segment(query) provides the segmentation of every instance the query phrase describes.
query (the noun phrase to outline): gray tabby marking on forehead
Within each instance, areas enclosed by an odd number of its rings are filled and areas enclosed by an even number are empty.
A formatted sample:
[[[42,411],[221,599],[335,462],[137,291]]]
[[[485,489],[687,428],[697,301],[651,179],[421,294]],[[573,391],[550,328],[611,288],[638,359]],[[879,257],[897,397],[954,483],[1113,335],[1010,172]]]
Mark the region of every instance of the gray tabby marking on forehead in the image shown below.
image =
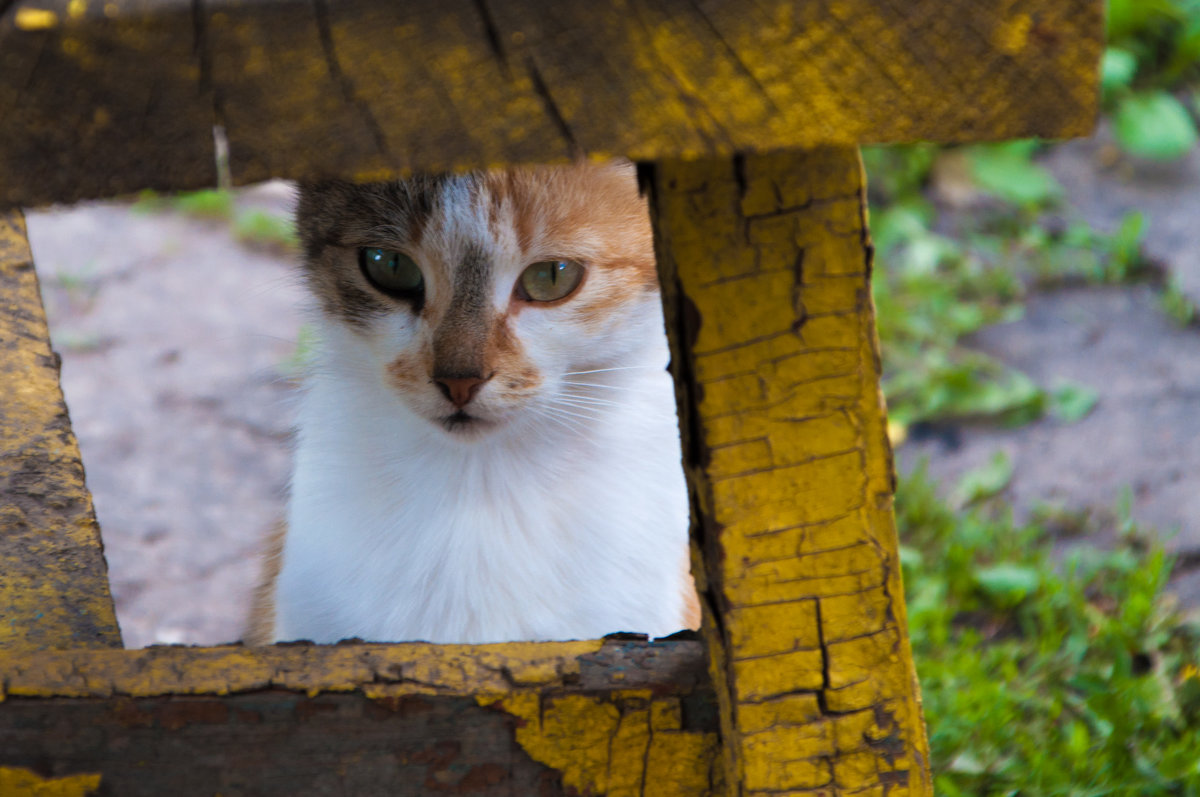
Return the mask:
[[[434,335],[434,368],[437,375],[459,377],[482,376],[484,353],[494,320],[490,304],[492,265],[483,248],[477,244],[469,244],[454,274],[454,292],[449,308]]]
[[[385,234],[392,239],[399,238],[412,246],[419,245],[426,225],[435,212],[450,177],[442,175],[420,175],[401,182],[358,184],[335,180],[301,185],[297,221],[307,255],[311,256],[328,246],[360,245],[364,241],[384,242],[378,239]]]
[[[374,245],[395,245],[418,246],[430,219],[435,214],[448,177],[423,175],[403,182],[359,184],[335,180],[301,185],[297,216],[297,226],[302,240],[307,281],[327,314],[341,318],[353,327],[364,328],[370,320],[397,310],[395,301],[361,285],[356,263],[358,247]],[[335,251],[343,248],[354,249],[355,267],[350,269],[339,267]]]

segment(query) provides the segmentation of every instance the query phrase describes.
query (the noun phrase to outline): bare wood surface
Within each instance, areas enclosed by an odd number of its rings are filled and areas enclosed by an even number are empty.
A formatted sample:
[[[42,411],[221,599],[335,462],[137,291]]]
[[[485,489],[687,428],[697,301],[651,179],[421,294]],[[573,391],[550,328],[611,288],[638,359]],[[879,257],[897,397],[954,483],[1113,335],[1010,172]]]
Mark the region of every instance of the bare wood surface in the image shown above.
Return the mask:
[[[519,643],[470,647],[421,644],[196,648],[170,647],[128,651],[63,651],[24,655],[0,654],[0,784],[5,772],[27,771],[40,778],[99,778],[102,793],[129,795],[467,794],[494,795],[707,795],[719,787],[715,706],[701,642],[609,640],[565,643]]]
[[[51,348],[37,281],[21,215],[17,212],[0,215],[0,652],[71,648],[120,647],[121,641],[107,580],[107,569],[90,496],[85,486],[83,467],[58,380],[58,360]]]
[[[212,125],[225,128],[234,182],[333,175],[369,179],[405,173],[568,158],[583,153],[649,160],[823,145],[925,139],[950,142],[1027,136],[1066,137],[1088,131],[1096,109],[1096,67],[1102,47],[1102,0],[763,0],[757,2],[648,0],[547,2],[332,0],[20,0],[0,4],[0,206],[44,204],[153,188],[191,189],[215,182]]]
[[[872,253],[865,224],[864,183],[855,149],[826,148],[803,152],[720,160],[658,163],[642,175],[650,188],[693,510],[694,567],[706,606],[704,629],[722,712],[722,736],[731,795],[931,794],[926,741],[908,638],[892,508],[893,474],[879,382],[879,363],[869,279]]]

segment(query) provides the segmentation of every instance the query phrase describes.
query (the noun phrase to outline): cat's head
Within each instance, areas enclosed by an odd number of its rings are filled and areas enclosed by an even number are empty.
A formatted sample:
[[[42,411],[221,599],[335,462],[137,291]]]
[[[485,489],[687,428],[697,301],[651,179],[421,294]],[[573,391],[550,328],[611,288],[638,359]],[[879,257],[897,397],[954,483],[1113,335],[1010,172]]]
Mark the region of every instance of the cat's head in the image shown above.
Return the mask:
[[[416,178],[402,182],[367,184],[324,182],[302,186],[298,214],[308,282],[339,345],[354,351],[326,351],[327,357],[347,356],[362,362],[411,411],[457,440],[472,440],[496,428],[590,414],[576,386],[610,369],[663,367],[665,360],[651,227],[632,164],[615,162],[552,167],[526,167],[476,174]]]

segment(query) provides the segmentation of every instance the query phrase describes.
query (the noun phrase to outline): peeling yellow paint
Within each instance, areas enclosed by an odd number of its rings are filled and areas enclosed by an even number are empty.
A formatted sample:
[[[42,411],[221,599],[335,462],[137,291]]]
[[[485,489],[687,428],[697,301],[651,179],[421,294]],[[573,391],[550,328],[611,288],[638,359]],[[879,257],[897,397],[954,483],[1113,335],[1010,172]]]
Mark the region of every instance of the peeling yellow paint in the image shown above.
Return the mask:
[[[931,794],[927,746],[906,632],[891,500],[891,466],[871,300],[862,174],[856,151],[848,147],[721,160],[659,163],[654,176],[654,206],[673,357],[691,373],[678,387],[690,399],[681,410],[688,435],[686,469],[697,500],[700,527],[709,544],[705,582],[723,616],[703,625],[721,706],[730,793],[803,793],[824,788],[851,791],[887,782],[914,795]]]
[[[369,698],[387,698],[407,695],[500,696],[511,693],[514,685],[533,690],[579,677],[580,657],[600,651],[604,640],[545,643],[505,643],[479,646],[414,643],[322,646],[288,645],[248,648],[233,646],[210,648],[153,648],[134,650],[72,650],[17,653],[0,648],[0,680],[8,697],[151,697],[167,695],[223,695],[273,688],[310,693],[361,691]]]
[[[517,743],[535,760],[562,772],[563,785],[581,794],[602,794],[608,797],[699,797],[709,794],[713,780],[712,765],[719,749],[716,734],[681,730],[678,697],[655,698],[650,690],[621,690],[598,697],[587,695],[542,696],[532,693],[518,693],[495,699],[483,696],[477,697],[479,704],[504,710],[519,720],[516,730]]]
[[[7,797],[85,797],[99,789],[101,781],[100,774],[84,774],[55,778],[43,778],[26,769],[0,766],[0,795]]]
[[[1030,33],[1033,27],[1033,18],[1028,14],[1015,14],[997,27],[996,42],[1000,50],[1009,55],[1017,55],[1028,45]]]
[[[700,11],[689,5],[651,4],[631,13],[603,3],[561,7],[558,24],[548,25],[534,3],[507,3],[487,36],[470,4],[427,13],[404,6],[339,3],[329,7],[327,53],[310,14],[250,2],[205,9],[207,40],[220,42],[203,85],[197,85],[199,64],[190,47],[193,19],[162,4],[124,6],[105,1],[61,0],[44,8],[21,6],[12,15],[27,30],[72,22],[70,51],[81,69],[55,73],[60,90],[30,93],[0,126],[13,141],[45,119],[89,118],[93,104],[128,95],[116,118],[123,134],[97,139],[47,165],[22,165],[20,146],[0,153],[0,172],[18,177],[0,188],[0,200],[19,206],[132,190],[168,179],[187,189],[210,177],[208,142],[171,126],[171,118],[198,127],[216,89],[229,122],[235,184],[276,177],[393,176],[415,170],[446,171],[610,153],[641,160],[712,157],[802,147],[923,140],[949,141],[1082,135],[1094,124],[1103,26],[1103,0],[1017,0],[887,3],[863,0],[795,4],[794,0],[761,0],[750,15],[734,4]],[[0,45],[14,74],[37,73],[37,49],[1,41],[26,30],[0,30]],[[91,167],[118,149],[154,152],[144,165],[109,173]],[[159,96],[176,99],[148,105],[126,87],[140,74],[155,75]],[[560,33],[587,29],[586,41]],[[161,163],[175,163],[167,178]]]
[[[56,13],[50,10],[27,7],[21,7],[16,10],[14,24],[20,29],[29,31],[49,29],[58,26],[58,18]]]
[[[5,577],[0,580],[0,651],[9,652],[55,648],[120,646],[120,638],[108,584],[98,530],[79,455],[58,382],[58,366],[50,342],[22,217],[18,213],[0,214],[0,339],[9,343],[0,348],[0,383],[9,387],[0,392],[0,485],[21,483],[21,491],[8,494],[0,504],[0,563]]]

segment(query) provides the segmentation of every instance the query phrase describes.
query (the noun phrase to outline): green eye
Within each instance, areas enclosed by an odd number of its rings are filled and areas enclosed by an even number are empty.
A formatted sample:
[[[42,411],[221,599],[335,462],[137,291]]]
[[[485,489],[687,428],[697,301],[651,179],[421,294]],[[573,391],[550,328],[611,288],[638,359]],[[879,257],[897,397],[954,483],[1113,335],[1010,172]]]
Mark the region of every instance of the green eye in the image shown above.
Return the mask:
[[[419,267],[413,259],[404,253],[387,249],[370,247],[359,249],[360,266],[367,279],[378,289],[387,294],[403,298],[411,298],[423,294],[423,276]]]
[[[564,298],[573,292],[581,284],[585,271],[583,264],[570,260],[552,260],[532,264],[523,271],[518,282],[518,293],[525,300],[540,302],[549,302]]]

